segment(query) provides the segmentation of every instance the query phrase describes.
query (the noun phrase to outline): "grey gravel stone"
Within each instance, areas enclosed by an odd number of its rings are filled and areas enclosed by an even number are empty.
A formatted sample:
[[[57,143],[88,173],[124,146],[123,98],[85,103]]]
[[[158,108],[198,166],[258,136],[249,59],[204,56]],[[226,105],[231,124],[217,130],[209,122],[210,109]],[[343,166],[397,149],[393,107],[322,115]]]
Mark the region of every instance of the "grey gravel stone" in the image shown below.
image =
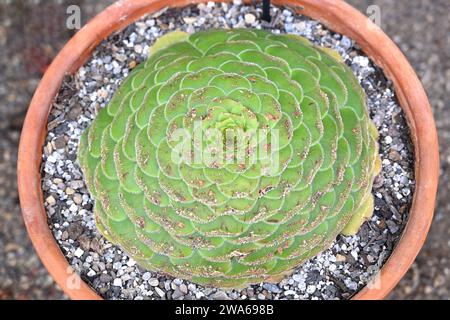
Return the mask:
[[[211,298],[215,300],[230,300],[230,299],[226,293],[222,291],[217,291],[216,293],[212,294]]]
[[[187,294],[188,292],[188,288],[185,284],[181,284],[179,288],[179,289],[183,294]]]
[[[103,283],[108,283],[112,281],[113,279],[110,275],[103,273],[100,276],[100,281]]]
[[[64,136],[60,136],[58,137],[51,142],[54,144],[55,149],[64,149],[66,146],[66,141]]]
[[[76,222],[69,224],[69,225],[67,229],[68,233],[68,234],[71,239],[76,240],[83,232],[83,227],[80,222]]]

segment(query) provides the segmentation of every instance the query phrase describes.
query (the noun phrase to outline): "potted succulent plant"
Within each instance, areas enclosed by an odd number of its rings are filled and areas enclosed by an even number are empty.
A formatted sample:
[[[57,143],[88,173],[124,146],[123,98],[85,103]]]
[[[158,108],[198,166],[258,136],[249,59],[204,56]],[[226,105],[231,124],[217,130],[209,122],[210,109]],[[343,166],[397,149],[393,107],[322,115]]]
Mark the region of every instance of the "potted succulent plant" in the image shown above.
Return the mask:
[[[300,264],[328,247],[339,233],[354,234],[373,211],[372,184],[381,167],[377,144],[378,133],[366,110],[363,90],[349,68],[345,67],[334,52],[314,46],[302,37],[272,34],[266,31],[239,29],[233,31],[221,29],[194,33],[172,32],[157,40],[147,61],[137,66],[123,82],[106,108],[102,109],[81,138],[77,157],[88,187],[95,201],[94,213],[98,229],[108,240],[119,245],[142,266],[197,283],[222,288],[239,288],[263,281],[278,281]],[[408,222],[394,251],[381,269],[378,286],[365,286],[354,299],[377,299],[385,297],[408,269],[424,242],[433,214],[438,174],[438,152],[436,132],[428,101],[420,82],[401,52],[383,32],[355,9],[340,1],[285,0],[273,3],[288,6],[357,42],[365,53],[380,67],[392,82],[409,125],[414,146],[416,185]],[[93,49],[103,39],[147,14],[163,8],[188,5],[190,1],[124,0],[112,5],[86,25],[63,49],[45,74],[30,105],[21,138],[18,168],[19,188],[22,211],[30,236],[42,261],[57,282],[72,299],[96,299],[100,296],[73,273],[48,226],[41,187],[40,168],[48,114],[65,75],[75,72],[89,57]],[[221,163],[217,161],[218,149],[226,149],[240,139],[244,142],[243,163]],[[265,139],[250,143],[257,130],[263,131]],[[222,139],[230,130],[240,133],[222,144]],[[208,132],[198,142],[195,127]],[[238,150],[232,145],[231,160],[236,160]],[[197,156],[196,151],[200,151],[201,162],[191,161]],[[264,152],[253,152],[259,145]],[[73,287],[74,278],[79,284]]]

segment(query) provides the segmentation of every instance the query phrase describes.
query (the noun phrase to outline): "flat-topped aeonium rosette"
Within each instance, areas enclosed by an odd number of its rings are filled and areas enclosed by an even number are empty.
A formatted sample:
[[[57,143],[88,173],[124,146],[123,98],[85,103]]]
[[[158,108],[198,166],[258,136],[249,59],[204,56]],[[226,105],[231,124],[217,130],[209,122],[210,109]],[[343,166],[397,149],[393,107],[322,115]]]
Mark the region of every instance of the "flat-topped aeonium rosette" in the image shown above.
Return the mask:
[[[189,35],[179,32],[166,35],[153,46],[150,58],[135,69],[124,81],[106,108],[102,109],[81,138],[78,157],[89,189],[95,201],[94,212],[98,228],[107,239],[120,246],[141,265],[149,269],[202,284],[226,288],[237,288],[264,281],[277,282],[301,263],[328,248],[339,233],[354,234],[364,220],[370,217],[373,211],[372,183],[380,168],[377,143],[377,131],[367,113],[364,93],[350,69],[341,62],[334,52],[313,45],[299,36],[272,34],[266,31],[234,29],[200,32]]]

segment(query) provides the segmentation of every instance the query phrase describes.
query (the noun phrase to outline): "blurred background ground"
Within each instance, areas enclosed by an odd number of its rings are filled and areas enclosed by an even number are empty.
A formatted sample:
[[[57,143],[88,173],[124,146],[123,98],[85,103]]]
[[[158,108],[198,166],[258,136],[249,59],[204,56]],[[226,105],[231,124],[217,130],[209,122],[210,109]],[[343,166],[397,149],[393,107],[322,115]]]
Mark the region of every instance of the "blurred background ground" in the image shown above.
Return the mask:
[[[41,76],[55,55],[73,33],[66,28],[67,6],[75,4],[81,8],[83,23],[113,1],[109,0],[0,0],[0,299],[61,299],[65,298],[40,263],[27,236],[20,213],[15,172],[20,131],[28,104]],[[381,26],[399,45],[406,54],[422,80],[430,98],[439,131],[441,154],[441,175],[435,220],[425,246],[411,269],[390,296],[391,299],[450,299],[450,202],[448,198],[450,186],[449,180],[450,166],[450,114],[448,94],[450,90],[450,0],[348,0],[353,5],[365,13],[369,5],[378,5],[381,11]]]

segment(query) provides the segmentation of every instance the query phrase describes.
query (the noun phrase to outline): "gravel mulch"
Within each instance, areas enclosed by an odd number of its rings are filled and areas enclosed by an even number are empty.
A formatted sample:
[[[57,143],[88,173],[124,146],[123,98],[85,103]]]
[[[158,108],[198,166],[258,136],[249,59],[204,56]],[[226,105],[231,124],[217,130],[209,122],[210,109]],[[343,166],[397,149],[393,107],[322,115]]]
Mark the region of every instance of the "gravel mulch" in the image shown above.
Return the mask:
[[[69,262],[98,293],[110,299],[345,299],[350,297],[368,282],[372,275],[376,273],[390,254],[405,225],[414,189],[413,154],[406,124],[401,110],[396,101],[391,84],[350,39],[329,31],[319,23],[294,14],[286,8],[272,8],[274,18],[270,24],[259,20],[261,9],[236,3],[227,5],[221,4],[198,5],[180,9],[171,9],[143,19],[105,41],[95,51],[92,58],[73,76],[65,80],[50,116],[48,126],[49,132],[44,149],[42,172],[45,201],[50,227]],[[380,152],[382,159],[382,173],[376,180],[373,191],[376,197],[376,209],[373,218],[363,226],[356,236],[348,237],[339,236],[331,248],[296,269],[293,275],[276,284],[263,283],[238,291],[224,291],[199,286],[180,279],[173,279],[142,269],[117,247],[103,239],[95,228],[92,211],[92,201],[85,187],[82,175],[76,161],[76,155],[79,137],[95,116],[99,109],[105,106],[120,83],[136,65],[146,58],[150,45],[162,34],[179,28],[189,32],[217,27],[265,27],[274,31],[301,34],[317,44],[336,49],[358,77],[367,94],[367,101],[371,115],[380,132]]]

